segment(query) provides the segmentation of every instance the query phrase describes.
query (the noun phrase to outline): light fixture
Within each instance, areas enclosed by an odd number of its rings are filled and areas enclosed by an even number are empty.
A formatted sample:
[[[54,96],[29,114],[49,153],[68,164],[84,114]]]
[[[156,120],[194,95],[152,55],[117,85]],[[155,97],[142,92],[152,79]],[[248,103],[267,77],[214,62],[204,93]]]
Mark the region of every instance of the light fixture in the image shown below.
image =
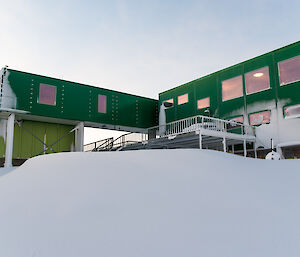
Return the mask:
[[[259,73],[255,73],[253,76],[257,78],[261,77],[265,74],[260,72]]]

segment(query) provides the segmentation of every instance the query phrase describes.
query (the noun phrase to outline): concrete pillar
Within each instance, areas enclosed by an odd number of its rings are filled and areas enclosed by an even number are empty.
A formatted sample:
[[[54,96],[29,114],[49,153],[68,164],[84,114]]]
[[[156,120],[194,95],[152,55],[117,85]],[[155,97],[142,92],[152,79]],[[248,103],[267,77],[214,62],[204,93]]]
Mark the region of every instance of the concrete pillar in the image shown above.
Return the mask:
[[[4,167],[12,167],[13,148],[14,127],[15,118],[15,114],[13,113],[9,115],[7,123],[6,134],[6,145],[5,162]]]
[[[84,150],[84,122],[80,122],[76,127],[75,134],[75,151],[78,152],[83,152]]]

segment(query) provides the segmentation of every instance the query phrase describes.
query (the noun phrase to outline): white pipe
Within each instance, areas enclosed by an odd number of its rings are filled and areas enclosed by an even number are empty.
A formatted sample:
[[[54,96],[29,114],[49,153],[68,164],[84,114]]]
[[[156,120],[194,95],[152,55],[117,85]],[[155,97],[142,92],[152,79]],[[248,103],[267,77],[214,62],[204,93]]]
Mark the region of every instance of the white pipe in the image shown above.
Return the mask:
[[[11,113],[8,118],[6,132],[7,133],[6,140],[6,147],[5,162],[4,166],[7,167],[12,167],[13,148],[14,127],[15,118],[15,114],[13,113]]]

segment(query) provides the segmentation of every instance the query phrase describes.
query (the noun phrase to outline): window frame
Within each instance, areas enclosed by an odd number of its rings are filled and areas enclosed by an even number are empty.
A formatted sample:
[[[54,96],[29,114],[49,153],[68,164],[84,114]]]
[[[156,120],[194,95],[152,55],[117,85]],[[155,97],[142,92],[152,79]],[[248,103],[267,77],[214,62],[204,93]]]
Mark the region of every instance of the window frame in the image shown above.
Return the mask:
[[[177,104],[178,106],[181,105],[185,104],[189,102],[189,95],[190,94],[186,93],[185,94],[177,96]],[[185,96],[186,94],[187,96],[187,101],[183,103],[180,103],[179,105],[179,97]]]
[[[270,89],[271,89],[270,73],[270,69],[268,65],[263,67],[262,67],[255,70],[244,73],[245,87],[245,91],[246,95],[250,95],[265,91],[269,90]],[[257,91],[250,93],[247,92],[246,74],[251,73],[256,71],[260,71],[258,70],[262,69],[264,68],[268,68],[269,85],[269,87],[268,88]]]
[[[270,124],[271,122],[271,110],[261,110],[263,111],[259,111],[251,113],[248,114],[249,124],[251,126],[258,126],[266,124]],[[250,116],[256,114],[262,113],[264,112],[269,112],[270,114],[270,121],[265,123],[255,124],[256,125],[251,124],[251,121]]]
[[[98,92],[97,103],[97,113],[100,114],[107,114],[107,95],[99,94]],[[100,96],[104,96],[105,98],[105,112],[100,112],[99,109],[99,98]]]
[[[287,59],[282,60],[277,62],[278,73],[279,85],[280,87],[292,84],[300,81],[300,77],[298,80],[291,81],[287,83],[283,83],[283,85],[280,80],[280,69],[279,64],[285,61],[298,57],[300,58],[300,55],[296,55],[298,56],[294,56]]]
[[[244,97],[244,74],[240,74],[242,75],[238,75],[227,79],[221,81],[221,86],[222,98],[222,102],[231,101],[229,100],[237,99],[243,97]],[[242,87],[242,94],[239,96],[232,98],[224,100],[223,95],[223,82],[229,80],[236,78],[238,77],[241,77],[242,85],[241,83]]]
[[[243,114],[235,116],[225,119],[227,120],[231,123],[227,123],[227,127],[226,125],[227,130],[230,130],[239,128],[243,126],[244,124],[245,126],[244,120],[245,122],[245,118]],[[242,117],[243,121],[243,122],[236,121],[233,119],[240,118],[238,117]],[[234,125],[233,124],[232,126],[231,121],[236,122],[238,123]]]
[[[174,98],[171,98],[167,100],[163,100],[162,103],[165,102],[172,103],[173,104],[170,108],[169,106],[169,109],[174,107],[174,102]]]
[[[285,109],[290,107],[299,106],[300,108],[300,104],[295,104],[291,105],[288,105],[283,107],[283,111],[284,119],[288,119],[299,118],[300,116],[300,112],[298,115],[294,115],[289,117],[290,116],[286,116],[285,111]]]
[[[210,97],[204,97],[206,98],[198,99],[197,102],[197,110],[201,110],[206,109],[211,107],[211,104]],[[208,99],[209,103],[209,105],[205,107],[199,108],[198,106],[198,102],[202,100],[206,100],[204,99]]]
[[[39,85],[39,89],[37,103],[40,104],[46,105],[49,106],[57,106],[57,86],[47,84],[43,83],[40,83]],[[54,104],[44,103],[40,102],[41,86],[46,86],[50,87],[55,88],[55,95]]]

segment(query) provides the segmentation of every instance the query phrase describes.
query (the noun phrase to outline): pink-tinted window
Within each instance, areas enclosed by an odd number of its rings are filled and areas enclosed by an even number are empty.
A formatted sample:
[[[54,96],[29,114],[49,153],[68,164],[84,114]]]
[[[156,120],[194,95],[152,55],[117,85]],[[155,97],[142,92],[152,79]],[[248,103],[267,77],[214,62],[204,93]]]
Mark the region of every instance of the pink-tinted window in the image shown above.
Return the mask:
[[[279,74],[280,84],[281,86],[290,83],[300,80],[300,55],[283,61],[282,61],[278,63]]]
[[[270,121],[270,111],[266,111],[262,112],[253,114],[250,114],[250,125],[258,125],[266,123],[269,123]]]
[[[166,102],[174,104],[174,99],[172,97],[171,99],[164,101]]]
[[[300,117],[300,104],[292,106],[289,106],[284,108],[285,119],[286,118],[293,118]]]
[[[244,120],[243,116],[239,116],[231,119],[229,120],[231,121],[235,121],[233,122],[231,122],[227,124],[227,129],[231,129],[236,128],[242,126],[240,125],[234,122],[242,123],[244,122]]]
[[[98,95],[98,112],[101,113],[106,113],[106,96],[104,95]]]
[[[39,93],[39,97],[38,101],[40,104],[55,105],[56,105],[56,87],[54,86],[49,85],[45,84],[40,84]]]
[[[223,101],[229,100],[232,99],[243,96],[243,81],[242,76],[238,76],[227,80],[222,81],[222,97]]]
[[[245,122],[244,121],[244,117],[243,116],[239,116],[231,119],[229,120],[235,121],[241,123]]]
[[[183,94],[185,95],[178,96],[178,105],[184,104],[188,102],[189,101],[188,98],[188,94]]]
[[[265,90],[270,88],[269,69],[268,67],[264,67],[264,68],[259,69],[245,74],[245,78],[246,90],[247,94],[249,94]]]
[[[208,96],[207,98],[201,99],[197,101],[197,107],[198,109],[202,109],[205,108],[210,107],[210,99]]]

